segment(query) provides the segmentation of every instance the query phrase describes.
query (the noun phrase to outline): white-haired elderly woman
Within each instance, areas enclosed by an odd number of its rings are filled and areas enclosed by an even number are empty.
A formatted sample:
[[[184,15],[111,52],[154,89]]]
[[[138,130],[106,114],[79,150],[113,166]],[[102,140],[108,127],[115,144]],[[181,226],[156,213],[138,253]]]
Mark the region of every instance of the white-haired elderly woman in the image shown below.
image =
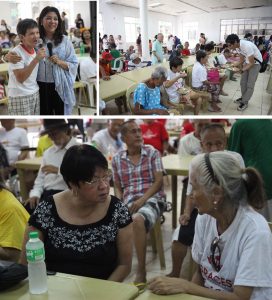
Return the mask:
[[[264,192],[260,175],[255,169],[251,168],[242,169],[234,156],[222,151],[197,155],[192,162],[192,171],[190,175],[195,203],[199,213],[195,226],[195,235],[192,250],[192,257],[198,265],[197,270],[193,277],[192,282],[179,278],[159,277],[150,281],[149,286],[152,291],[157,294],[165,294],[186,293],[219,300],[271,300],[272,290],[272,235],[266,220],[256,211],[264,206]]]
[[[163,67],[157,67],[152,73],[150,78],[143,82],[138,84],[137,88],[134,92],[134,106],[135,104],[134,112],[135,114],[146,115],[156,114],[157,115],[168,115],[167,107],[163,106],[161,103],[160,86],[166,81],[167,77],[167,69]]]

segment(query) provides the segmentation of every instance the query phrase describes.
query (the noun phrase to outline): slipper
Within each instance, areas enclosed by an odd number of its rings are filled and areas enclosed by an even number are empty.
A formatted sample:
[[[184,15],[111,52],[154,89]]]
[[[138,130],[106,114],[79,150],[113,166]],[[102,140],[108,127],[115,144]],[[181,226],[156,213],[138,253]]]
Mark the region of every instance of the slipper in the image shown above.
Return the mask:
[[[215,109],[211,108],[213,107],[209,107],[208,110],[210,112],[222,112],[221,108],[217,109],[219,110]]]
[[[139,294],[143,293],[145,290],[147,286],[147,282],[137,282],[139,283],[133,282],[133,285],[138,288],[138,290]]]

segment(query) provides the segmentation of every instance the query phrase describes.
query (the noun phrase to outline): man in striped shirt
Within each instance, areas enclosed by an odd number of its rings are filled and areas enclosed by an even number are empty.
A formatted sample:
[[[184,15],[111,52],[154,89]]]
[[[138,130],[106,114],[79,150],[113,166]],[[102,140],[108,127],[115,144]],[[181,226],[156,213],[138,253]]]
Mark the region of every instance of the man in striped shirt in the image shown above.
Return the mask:
[[[138,260],[138,264],[135,281],[134,279],[135,284],[146,282],[146,270],[145,261],[146,253],[147,233],[154,225],[161,213],[161,208],[165,199],[165,194],[163,190],[163,169],[161,157],[159,151],[149,145],[143,145],[142,133],[140,128],[135,121],[131,120],[124,123],[121,128],[121,135],[123,140],[127,146],[127,150],[119,152],[113,157],[112,167],[114,178],[114,183],[116,190],[116,196],[124,201],[128,206],[133,217],[133,226],[134,242]]]

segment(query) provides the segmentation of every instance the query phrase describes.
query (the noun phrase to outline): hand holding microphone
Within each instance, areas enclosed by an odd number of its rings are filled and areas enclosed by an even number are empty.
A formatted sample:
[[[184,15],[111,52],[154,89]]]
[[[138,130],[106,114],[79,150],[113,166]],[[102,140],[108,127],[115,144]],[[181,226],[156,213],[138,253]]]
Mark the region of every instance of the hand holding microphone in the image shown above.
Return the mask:
[[[58,64],[59,60],[60,61],[57,55],[53,55],[53,50],[52,52],[53,46],[53,45],[50,41],[49,43],[48,41],[47,46],[49,54],[49,60],[54,63],[57,64]]]
[[[46,56],[46,49],[43,45],[43,43],[42,39],[39,39],[37,44],[38,50],[36,52],[36,59],[39,61],[45,58]]]

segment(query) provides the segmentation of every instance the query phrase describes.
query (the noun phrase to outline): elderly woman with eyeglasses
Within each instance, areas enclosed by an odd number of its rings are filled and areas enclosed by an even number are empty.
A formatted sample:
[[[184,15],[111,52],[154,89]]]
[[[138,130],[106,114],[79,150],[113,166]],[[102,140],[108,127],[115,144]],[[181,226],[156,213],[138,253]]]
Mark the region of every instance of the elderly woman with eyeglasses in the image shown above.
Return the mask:
[[[47,270],[121,282],[130,273],[132,258],[132,219],[127,207],[117,198],[109,195],[111,174],[108,169],[108,163],[104,156],[95,148],[85,144],[72,146],[65,154],[60,169],[61,173],[69,189],[50,197],[39,204],[30,218],[28,227],[26,231],[21,260],[26,265],[25,245],[29,231],[38,231],[40,239],[44,241],[45,249],[45,259]]]
[[[212,299],[233,300],[270,300],[272,293],[272,235],[266,220],[256,211],[264,206],[264,192],[260,175],[254,168],[241,169],[239,163],[231,154],[219,151],[208,154],[201,154],[195,157],[192,162],[192,170],[190,177],[193,189],[193,196],[199,212],[195,227],[195,235],[192,250],[192,255],[198,266],[197,270],[193,277],[192,282],[178,278],[160,277],[151,280],[149,284],[151,291],[157,294],[166,294],[187,293]]]

